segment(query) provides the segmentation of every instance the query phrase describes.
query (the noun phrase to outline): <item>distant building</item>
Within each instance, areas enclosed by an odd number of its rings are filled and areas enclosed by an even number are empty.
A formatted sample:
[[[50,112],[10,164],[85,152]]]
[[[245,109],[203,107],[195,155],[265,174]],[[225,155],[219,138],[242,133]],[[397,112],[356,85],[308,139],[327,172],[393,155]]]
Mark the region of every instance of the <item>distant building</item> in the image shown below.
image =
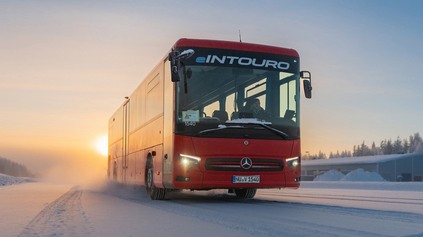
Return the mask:
[[[336,170],[345,174],[357,169],[361,168],[366,171],[379,173],[386,181],[401,181],[405,182],[410,181],[423,181],[423,153],[412,153],[408,154],[401,154],[357,157],[340,158],[313,160],[302,160],[302,181],[311,181],[317,176],[331,170]]]

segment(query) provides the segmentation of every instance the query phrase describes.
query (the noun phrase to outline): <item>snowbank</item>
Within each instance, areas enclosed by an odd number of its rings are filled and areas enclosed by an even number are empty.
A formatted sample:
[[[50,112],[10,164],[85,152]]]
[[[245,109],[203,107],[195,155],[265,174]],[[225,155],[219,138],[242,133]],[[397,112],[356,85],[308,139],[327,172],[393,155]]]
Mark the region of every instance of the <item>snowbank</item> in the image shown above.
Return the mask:
[[[340,172],[336,170],[330,170],[318,176],[313,180],[315,181],[339,181],[344,178],[345,175]]]
[[[33,179],[31,178],[19,177],[15,177],[3,174],[0,173],[0,186],[3,186],[16,184],[28,182],[33,182]]]
[[[385,181],[378,173],[374,172],[370,172],[366,171],[361,168],[360,168],[350,172],[346,175],[336,170],[330,170],[316,177],[313,181],[346,181],[365,182],[378,182]]]
[[[367,181],[376,182],[385,181],[379,174],[375,172],[371,172],[365,171],[361,168],[359,169],[357,169],[350,172],[341,179],[341,181]]]

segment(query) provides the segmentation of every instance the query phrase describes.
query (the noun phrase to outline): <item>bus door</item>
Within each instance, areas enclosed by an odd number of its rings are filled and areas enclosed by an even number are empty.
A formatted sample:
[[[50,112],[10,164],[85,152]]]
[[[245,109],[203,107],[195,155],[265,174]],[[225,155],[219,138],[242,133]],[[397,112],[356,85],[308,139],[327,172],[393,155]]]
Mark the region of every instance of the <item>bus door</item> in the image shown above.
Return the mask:
[[[122,152],[122,182],[126,183],[127,179],[127,175],[126,175],[128,167],[128,163],[127,158],[128,160],[129,146],[129,124],[130,108],[129,103],[130,105],[130,101],[129,99],[124,103],[123,108],[123,131]]]

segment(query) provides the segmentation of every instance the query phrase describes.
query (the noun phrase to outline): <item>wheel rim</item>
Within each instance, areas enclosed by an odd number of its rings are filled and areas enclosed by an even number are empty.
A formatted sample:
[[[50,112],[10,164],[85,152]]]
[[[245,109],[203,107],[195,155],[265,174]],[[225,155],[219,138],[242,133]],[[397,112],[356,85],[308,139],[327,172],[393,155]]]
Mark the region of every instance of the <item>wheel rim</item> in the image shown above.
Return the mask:
[[[150,190],[153,185],[153,172],[151,168],[148,169],[147,178],[147,182],[148,188],[150,188]]]

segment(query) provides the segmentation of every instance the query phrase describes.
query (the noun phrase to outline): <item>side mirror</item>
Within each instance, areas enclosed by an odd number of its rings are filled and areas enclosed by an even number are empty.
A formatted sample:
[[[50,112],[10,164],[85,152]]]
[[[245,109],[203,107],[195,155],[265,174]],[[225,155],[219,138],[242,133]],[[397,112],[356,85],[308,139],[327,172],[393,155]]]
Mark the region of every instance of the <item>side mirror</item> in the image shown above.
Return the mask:
[[[185,70],[185,72],[184,72],[186,76],[187,79],[190,79],[192,76],[192,69],[191,68],[187,68],[189,69]]]
[[[312,94],[311,77],[311,73],[308,71],[301,71],[300,74],[301,79],[305,79],[303,81],[303,85],[305,97],[309,99],[312,98]]]
[[[185,64],[182,62],[181,63],[181,59],[187,59],[191,57],[195,52],[193,49],[187,49],[180,53],[173,49],[172,50],[169,54],[168,58],[171,63],[171,78],[172,82],[176,82],[180,81],[179,73],[179,69]],[[189,74],[188,77],[189,79],[191,76],[191,74]],[[192,72],[193,71],[189,72],[192,73]]]
[[[176,53],[173,49],[172,52],[169,53],[168,60],[170,61],[171,71],[171,80],[172,82],[176,82],[180,81],[179,72],[178,74],[179,69],[178,64],[179,60],[175,59]]]
[[[309,80],[305,80],[303,81],[304,91],[305,97],[309,99],[312,98],[312,90],[311,81]]]
[[[171,66],[171,80],[172,82],[176,82],[180,81],[180,79],[178,71],[178,67],[176,66]]]

